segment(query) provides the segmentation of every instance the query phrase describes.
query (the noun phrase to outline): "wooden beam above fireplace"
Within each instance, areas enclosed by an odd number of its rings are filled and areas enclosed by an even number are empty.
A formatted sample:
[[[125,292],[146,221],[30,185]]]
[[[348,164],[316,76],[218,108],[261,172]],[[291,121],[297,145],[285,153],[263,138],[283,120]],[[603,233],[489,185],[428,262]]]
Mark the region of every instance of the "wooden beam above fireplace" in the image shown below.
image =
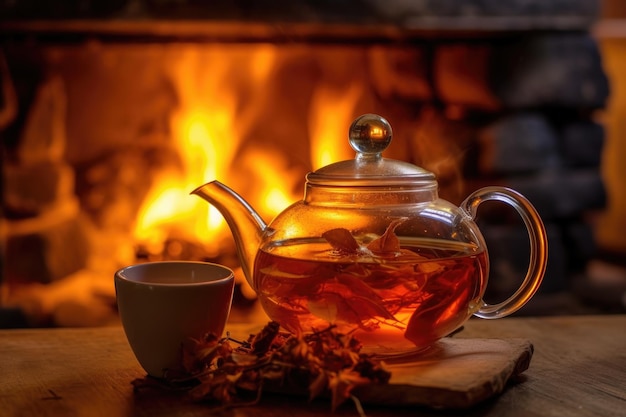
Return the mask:
[[[55,2],[54,8],[33,0],[0,3],[0,35],[4,40],[19,39],[71,42],[93,39],[104,41],[175,42],[306,42],[327,43],[398,42],[434,38],[483,37],[533,31],[587,31],[599,15],[599,0],[554,0],[534,1],[510,0],[506,2],[478,0],[427,0],[416,2],[393,0],[322,1],[306,0],[293,1],[281,0],[274,1],[170,0],[117,0],[113,2],[101,0],[82,1],[66,0]]]

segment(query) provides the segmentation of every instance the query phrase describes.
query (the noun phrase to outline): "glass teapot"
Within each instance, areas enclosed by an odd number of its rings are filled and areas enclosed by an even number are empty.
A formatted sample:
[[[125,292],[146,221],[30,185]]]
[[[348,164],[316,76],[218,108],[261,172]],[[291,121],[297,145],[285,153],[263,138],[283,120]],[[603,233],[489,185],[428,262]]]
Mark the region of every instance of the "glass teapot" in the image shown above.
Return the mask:
[[[342,332],[353,334],[368,351],[392,354],[425,348],[459,328],[473,315],[488,319],[502,318],[518,310],[535,294],[543,278],[547,260],[547,240],[544,226],[537,212],[527,199],[511,189],[500,187],[486,187],[471,193],[459,207],[438,197],[438,186],[433,173],[409,163],[383,158],[382,153],[392,140],[392,129],[388,122],[378,115],[368,114],[356,118],[349,130],[350,145],[356,152],[356,159],[334,163],[306,175],[304,198],[288,207],[267,225],[252,207],[233,191],[218,181],[207,183],[192,192],[215,206],[227,221],[235,240],[243,272],[268,316],[290,332],[299,333],[323,329],[333,324]],[[502,303],[488,304],[483,300],[489,273],[489,258],[485,242],[474,220],[479,205],[486,200],[495,200],[511,205],[523,219],[529,234],[530,259],[526,277],[516,292]]]

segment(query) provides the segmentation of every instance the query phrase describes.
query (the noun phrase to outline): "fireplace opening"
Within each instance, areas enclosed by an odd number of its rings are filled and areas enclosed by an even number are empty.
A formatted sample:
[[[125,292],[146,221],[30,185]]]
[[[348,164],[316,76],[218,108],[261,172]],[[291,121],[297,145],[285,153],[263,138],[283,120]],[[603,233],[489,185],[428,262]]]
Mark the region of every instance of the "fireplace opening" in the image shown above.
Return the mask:
[[[515,30],[505,29],[506,15],[450,30],[450,19],[437,29],[430,15],[418,30],[407,30],[406,25],[372,25],[368,14],[360,26],[351,22],[329,25],[262,25],[257,33],[241,22],[226,27],[182,21],[164,26],[162,18],[131,25],[105,19],[48,21],[18,19],[3,21],[3,46],[0,64],[2,87],[3,206],[2,219],[3,264],[1,308],[6,326],[70,326],[103,325],[116,321],[112,272],[131,263],[171,259],[221,262],[235,269],[238,282],[234,315],[259,307],[239,268],[234,245],[222,216],[189,192],[214,178],[237,190],[267,221],[302,196],[305,173],[330,163],[355,157],[347,142],[347,129],[354,118],[364,113],[377,113],[391,121],[395,137],[385,156],[417,164],[437,174],[441,197],[459,204],[468,193],[487,184],[510,186],[528,196],[545,220],[549,236],[549,267],[540,293],[551,295],[569,291],[597,253],[594,218],[606,207],[606,191],[600,168],[605,132],[597,113],[606,107],[609,85],[597,43],[589,33],[590,19],[552,16],[540,30],[517,17]],[[528,240],[519,218],[501,207],[487,204],[479,220],[491,255],[490,302],[503,297],[518,285],[527,265]],[[588,5],[573,11],[574,17],[587,16]],[[486,31],[478,26],[486,21],[499,24]]]

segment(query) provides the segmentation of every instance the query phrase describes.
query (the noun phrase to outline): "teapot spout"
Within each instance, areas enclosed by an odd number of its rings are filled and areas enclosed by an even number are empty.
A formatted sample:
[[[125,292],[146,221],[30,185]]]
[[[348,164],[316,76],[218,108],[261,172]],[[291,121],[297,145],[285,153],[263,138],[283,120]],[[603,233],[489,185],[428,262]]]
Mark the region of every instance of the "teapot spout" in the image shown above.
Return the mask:
[[[199,187],[190,193],[199,196],[217,208],[224,218],[229,226],[235,242],[242,269],[248,282],[252,288],[256,290],[253,280],[253,266],[255,258],[257,252],[267,225],[255,210],[239,195],[231,189],[218,181],[213,181]]]

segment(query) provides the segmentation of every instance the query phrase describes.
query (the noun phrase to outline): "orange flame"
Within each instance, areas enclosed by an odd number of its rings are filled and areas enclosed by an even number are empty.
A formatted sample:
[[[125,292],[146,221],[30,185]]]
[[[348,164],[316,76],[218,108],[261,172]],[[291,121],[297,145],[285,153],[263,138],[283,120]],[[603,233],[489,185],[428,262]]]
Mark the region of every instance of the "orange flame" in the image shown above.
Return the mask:
[[[185,168],[184,173],[168,171],[163,172],[159,178],[155,179],[153,187],[145,200],[138,216],[134,235],[137,240],[147,245],[161,245],[173,231],[180,236],[187,237],[199,242],[215,241],[216,236],[222,238],[225,233],[225,223],[219,212],[213,207],[189,195],[190,191],[203,183],[217,178],[223,170],[216,156],[226,153],[226,149],[217,147],[224,141],[215,140],[214,119],[203,113],[195,111],[180,120],[178,149]]]
[[[311,102],[311,109],[309,119],[309,133],[311,140],[311,151],[312,165],[316,169],[335,162],[353,158],[355,153],[350,149],[347,139],[347,129],[353,117],[358,100],[362,91],[362,87],[356,83],[351,83],[344,89],[331,88],[322,84],[316,89]]]
[[[230,236],[223,217],[216,209],[200,199],[189,195],[190,191],[207,182],[218,178],[237,190],[237,184],[231,184],[228,178],[236,179],[237,175],[229,175],[241,141],[241,132],[245,129],[251,117],[237,113],[241,98],[239,89],[244,81],[246,85],[262,87],[272,70],[275,50],[272,46],[239,49],[233,47],[216,46],[203,49],[181,47],[176,58],[176,65],[173,70],[181,103],[179,111],[172,119],[172,129],[183,167],[183,172],[164,172],[157,178],[138,215],[134,235],[137,241],[157,251],[171,233],[205,244],[208,256],[216,255],[222,241]],[[273,168],[281,168],[281,164],[276,163],[280,156],[259,152],[245,157],[256,160],[250,167],[256,167],[255,180],[258,184],[257,208],[262,215],[274,215],[281,211],[297,197],[287,190],[293,190],[293,185],[284,180],[290,176]],[[206,70],[208,63],[211,68]],[[254,92],[248,92],[252,97]]]
[[[154,179],[153,186],[139,213],[134,234],[137,241],[147,244],[158,245],[175,231],[179,235],[199,242],[217,244],[226,236],[225,222],[215,208],[189,195],[190,191],[202,184],[226,175],[237,148],[239,140],[237,131],[235,107],[237,103],[236,92],[229,88],[230,66],[234,65],[232,59],[217,61],[210,57],[220,55],[214,50],[185,49],[181,47],[175,61],[173,79],[178,83],[177,90],[181,103],[179,111],[172,119],[172,130],[176,146],[184,168],[182,172],[163,172],[160,178]],[[209,78],[203,71],[205,61],[214,64]]]
[[[174,233],[180,237],[190,238],[206,246],[208,256],[217,255],[222,241],[229,238],[230,234],[220,213],[204,201],[189,195],[190,191],[207,182],[216,179],[223,181],[236,190],[249,184],[241,182],[253,179],[255,187],[248,187],[253,195],[243,196],[264,216],[273,217],[302,196],[295,186],[303,180],[303,172],[290,168],[289,155],[260,146],[247,146],[245,153],[239,151],[242,137],[258,118],[258,113],[264,106],[268,80],[275,72],[277,57],[276,47],[270,45],[237,47],[216,45],[203,48],[180,48],[175,58],[173,70],[181,105],[179,111],[172,120],[172,130],[184,169],[180,172],[165,172],[156,180],[139,213],[134,234],[137,241],[158,251],[158,246]],[[363,90],[356,81],[341,88],[322,84],[316,88],[309,104],[309,128],[311,163],[315,169],[333,162],[353,158],[354,154],[347,144],[346,131]],[[239,167],[246,167],[250,175],[245,180],[231,169],[235,161]],[[242,105],[242,91],[247,102]]]

